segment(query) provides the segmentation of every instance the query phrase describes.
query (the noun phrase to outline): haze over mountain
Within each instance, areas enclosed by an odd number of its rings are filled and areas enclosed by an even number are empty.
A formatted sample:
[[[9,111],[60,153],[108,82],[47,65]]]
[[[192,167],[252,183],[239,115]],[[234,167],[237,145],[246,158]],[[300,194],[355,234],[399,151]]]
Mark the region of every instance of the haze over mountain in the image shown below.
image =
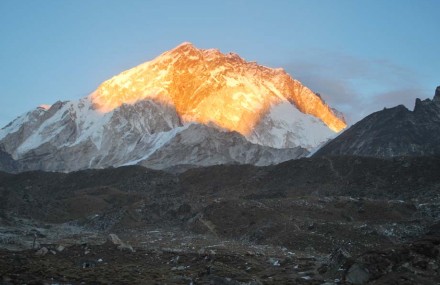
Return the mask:
[[[329,106],[317,95],[298,81],[293,79],[283,69],[273,69],[249,62],[232,53],[224,54],[215,49],[201,50],[188,43],[183,43],[174,49],[164,53],[155,59],[128,70],[104,82],[89,96],[76,101],[58,102],[50,106],[42,106],[19,117],[0,131],[0,145],[8,166],[14,165],[10,160],[8,154],[19,163],[19,170],[33,170],[70,171],[87,168],[99,168],[132,164],[141,164],[148,167],[161,169],[178,165],[201,165],[247,163],[258,165],[268,165],[303,156],[333,137],[346,126],[343,116]]]

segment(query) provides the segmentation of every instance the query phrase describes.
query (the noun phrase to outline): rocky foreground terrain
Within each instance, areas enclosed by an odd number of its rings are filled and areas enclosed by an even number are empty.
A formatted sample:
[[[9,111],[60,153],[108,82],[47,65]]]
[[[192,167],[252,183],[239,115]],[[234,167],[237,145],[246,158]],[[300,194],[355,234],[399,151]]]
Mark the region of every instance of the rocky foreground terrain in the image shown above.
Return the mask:
[[[216,166],[171,172],[157,171],[137,166],[65,173],[30,172],[16,174],[0,173],[0,266],[1,284],[328,284],[440,284],[440,157],[401,157],[390,159],[355,157],[320,157],[290,161],[274,166],[260,167],[245,165]]]

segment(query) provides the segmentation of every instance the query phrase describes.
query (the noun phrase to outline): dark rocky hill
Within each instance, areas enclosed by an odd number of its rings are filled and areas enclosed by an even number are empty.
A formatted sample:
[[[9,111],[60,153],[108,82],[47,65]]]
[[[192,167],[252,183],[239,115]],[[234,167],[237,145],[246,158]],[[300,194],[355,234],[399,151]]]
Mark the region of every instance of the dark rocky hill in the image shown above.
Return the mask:
[[[141,199],[148,199],[148,203],[161,205],[160,211],[170,211],[184,203],[190,203],[193,210],[200,209],[216,200],[249,200],[286,199],[304,197],[352,197],[370,199],[428,201],[437,196],[440,189],[440,157],[402,157],[391,159],[348,157],[305,158],[267,167],[258,167],[250,165],[225,165],[191,169],[183,173],[174,175],[163,171],[152,170],[139,166],[134,166],[96,170],[87,170],[69,173],[35,172],[25,172],[17,174],[0,173],[0,210],[19,216],[49,222],[63,222],[103,211],[108,208],[125,206],[131,207]],[[82,203],[91,204],[87,208]],[[78,216],[74,213],[78,208]]]
[[[335,284],[345,276],[351,280],[377,281],[383,278],[390,282],[403,278],[436,282],[440,263],[438,252],[438,222],[440,218],[440,157],[402,157],[389,159],[348,157],[320,157],[289,161],[275,166],[259,167],[248,165],[215,166],[191,169],[180,174],[172,174],[136,166],[98,170],[87,170],[69,173],[28,172],[13,174],[0,172],[0,274],[12,283],[57,282],[76,284],[85,282],[137,284],[147,279],[148,283],[189,284],[191,280],[196,284],[294,284]],[[378,250],[394,256],[378,257],[386,262],[393,257],[399,270],[391,277],[386,269],[366,275],[364,271],[372,266],[364,257],[368,250]],[[108,233],[114,233],[136,249],[136,253],[120,251],[105,242]],[[407,256],[407,244],[425,237],[430,233],[434,242],[424,243],[427,248]],[[398,260],[412,259],[412,255],[419,259],[410,261],[410,268]],[[13,253],[5,250],[28,249],[21,253]],[[430,265],[424,269],[419,267],[422,262]],[[61,252],[56,251],[61,244],[65,249]],[[81,266],[94,266],[89,271]],[[392,251],[397,245],[400,251]],[[43,248],[49,249],[45,256]]]
[[[340,135],[317,151],[314,156],[345,155],[374,156],[372,157],[390,157],[406,155],[416,156],[431,155],[440,155],[440,85],[436,90],[434,98],[423,100],[417,99],[413,111],[408,110],[402,105],[392,108],[383,110],[372,114],[363,119],[345,131]]]

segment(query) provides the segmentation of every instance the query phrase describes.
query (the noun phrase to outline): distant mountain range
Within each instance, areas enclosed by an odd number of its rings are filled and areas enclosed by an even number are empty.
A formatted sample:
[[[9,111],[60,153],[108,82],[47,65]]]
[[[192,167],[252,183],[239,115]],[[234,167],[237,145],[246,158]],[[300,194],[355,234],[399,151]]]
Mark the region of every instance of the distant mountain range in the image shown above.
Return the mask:
[[[115,167],[136,164],[155,169],[183,170],[195,167],[222,164],[250,164],[261,166],[274,164],[307,156],[314,152],[314,156],[335,156],[342,155],[380,157],[440,155],[440,86],[436,90],[434,98],[422,101],[417,98],[414,110],[410,111],[402,105],[373,113],[346,130],[343,115],[326,104],[321,98],[281,69],[273,69],[249,62],[232,53],[224,54],[215,49],[202,50],[189,43],[184,43],[150,61],[115,76],[101,84],[96,91],[82,99],[41,106],[19,117],[0,130],[0,170],[11,172],[37,170],[70,172],[82,169]]]
[[[115,167],[125,165],[138,164],[156,169],[184,166],[192,167],[219,164],[243,164],[268,165],[305,156],[329,140],[346,127],[343,116],[324,102],[321,98],[281,69],[273,69],[249,62],[232,53],[224,54],[214,49],[204,50],[198,49],[189,43],[183,43],[174,49],[164,53],[155,59],[123,72],[101,84],[96,91],[85,98],[64,102],[57,102],[51,106],[43,105],[19,117],[0,130],[0,169],[10,171],[42,170],[51,171],[73,171],[81,169]]]

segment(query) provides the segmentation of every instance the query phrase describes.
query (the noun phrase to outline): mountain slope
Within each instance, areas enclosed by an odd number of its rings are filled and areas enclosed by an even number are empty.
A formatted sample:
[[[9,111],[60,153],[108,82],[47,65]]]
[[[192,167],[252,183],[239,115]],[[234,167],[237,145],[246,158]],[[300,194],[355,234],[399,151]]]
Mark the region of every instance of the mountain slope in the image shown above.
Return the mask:
[[[47,110],[37,109],[16,120],[2,131],[14,130],[4,136],[1,142],[5,146],[5,151],[12,154],[22,165],[22,170],[32,170],[37,169],[55,171],[68,171],[92,167],[95,168],[108,167],[125,163],[128,157],[135,158],[144,156],[146,151],[156,146],[157,142],[172,131],[176,131],[181,127],[180,120],[173,108],[153,101],[141,101],[131,105],[124,105],[110,113],[100,113],[94,109],[89,100],[85,98],[78,101],[64,102],[57,102]]]
[[[308,154],[307,150],[301,147],[281,149],[266,147],[251,143],[237,132],[228,132],[198,124],[192,124],[186,129],[180,132],[140,164],[147,167],[155,169],[162,169],[169,168],[176,165],[188,165],[207,166],[215,164],[251,164],[261,166],[280,163],[290,159],[302,157]]]
[[[4,151],[0,149],[0,169],[7,172],[16,172],[19,168],[18,164],[11,156],[11,155]]]
[[[223,54],[216,50],[199,50],[187,42],[153,60],[122,73],[101,84],[97,90],[85,98],[39,107],[16,119],[0,131],[0,147],[15,160],[19,171],[30,170],[69,171],[90,168],[100,168],[138,163],[154,168],[169,167],[180,165],[210,165],[222,163],[250,163],[260,165],[272,164],[306,155],[313,149],[334,137],[335,132],[346,126],[344,120],[318,96],[281,70],[269,68],[245,61],[235,54]],[[179,139],[199,136],[198,140],[187,140],[180,146]]]
[[[164,102],[174,105],[178,113],[186,122],[193,121],[204,124],[213,123],[222,128],[248,135],[259,121],[272,107],[282,103],[289,102],[304,114],[309,114],[318,118],[332,130],[337,132],[346,127],[344,120],[338,117],[332,109],[323,102],[321,98],[299,82],[293,79],[282,69],[273,69],[258,65],[254,62],[247,62],[236,54],[230,53],[225,55],[214,49],[204,50],[195,48],[191,43],[183,43],[174,49],[165,53],[153,60],[126,71],[106,81],[90,97],[100,111],[109,111],[125,103],[131,103],[148,98],[158,99]]]
[[[440,155],[440,85],[436,90],[433,100],[427,99],[423,101],[417,98],[414,110],[410,111],[402,105],[389,109],[385,109],[368,116],[354,125],[316,152],[314,156],[335,155],[353,155],[383,157],[389,157],[407,155],[413,156],[432,155]]]

